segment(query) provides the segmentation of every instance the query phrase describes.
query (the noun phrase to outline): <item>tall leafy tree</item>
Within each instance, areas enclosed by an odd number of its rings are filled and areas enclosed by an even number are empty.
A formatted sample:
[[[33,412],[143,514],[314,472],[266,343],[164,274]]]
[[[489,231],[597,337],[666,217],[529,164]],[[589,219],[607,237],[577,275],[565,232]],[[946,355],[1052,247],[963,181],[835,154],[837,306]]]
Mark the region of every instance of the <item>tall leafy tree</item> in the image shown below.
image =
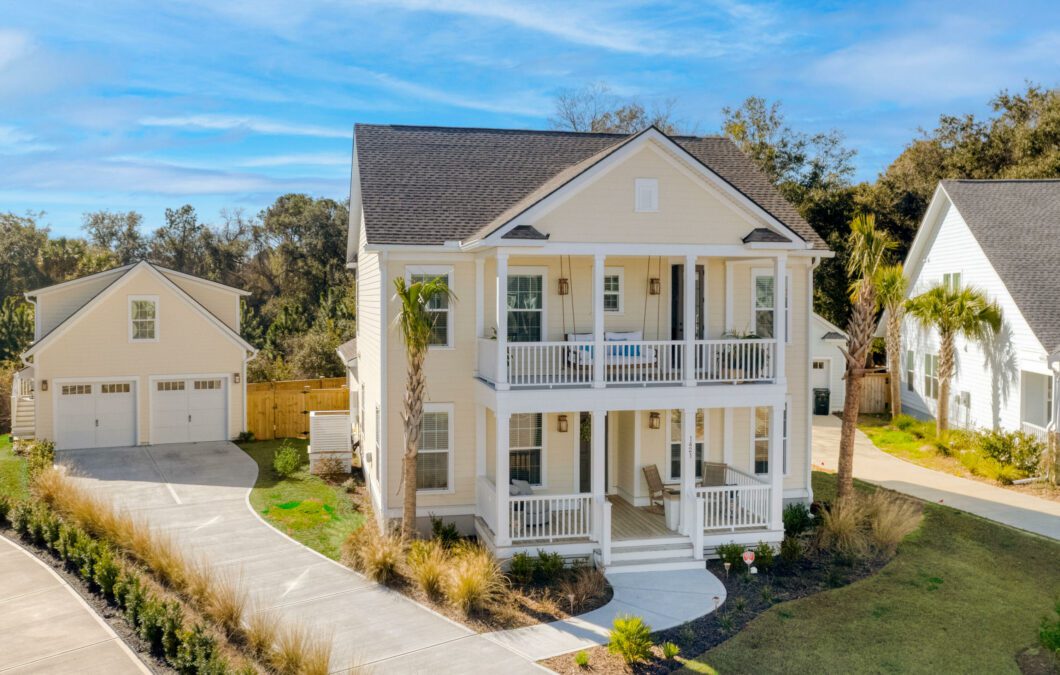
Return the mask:
[[[41,214],[29,213],[24,216],[19,216],[12,213],[0,213],[0,251],[2,251],[2,264],[0,264],[0,300],[13,295],[19,295],[25,291],[48,283],[48,278],[38,267],[38,254],[48,241],[49,235],[48,228],[39,226],[37,221]]]
[[[908,282],[901,264],[883,266],[877,273],[876,286],[879,304],[884,310],[887,316],[885,339],[890,392],[892,421],[901,414],[901,329],[905,306],[905,298],[908,286]]]
[[[28,348],[33,338],[34,330],[34,314],[32,306],[17,296],[9,296],[0,303],[0,363],[17,361],[21,353]]]
[[[119,265],[125,265],[146,258],[148,243],[141,229],[143,221],[142,215],[134,211],[116,212],[103,210],[84,214],[82,220],[82,228],[85,232],[90,243],[97,247],[113,252]]]
[[[847,329],[848,337],[846,346],[842,349],[845,359],[845,396],[837,476],[837,499],[843,500],[853,495],[853,451],[860,405],[862,384],[866,373],[866,364],[876,327],[879,298],[876,284],[879,272],[884,266],[895,244],[891,237],[876,227],[875,218],[872,214],[860,214],[851,222],[848,248],[847,271],[852,280],[850,290],[852,310]]]
[[[152,261],[171,269],[199,276],[203,275],[204,267],[206,226],[198,220],[195,210],[191,205],[186,204],[177,209],[165,209],[165,224],[154,232],[150,242],[150,257]]]
[[[907,310],[922,326],[935,329],[939,336],[938,375],[939,383],[939,394],[936,416],[937,435],[945,443],[949,428],[949,395],[952,377],[955,369],[955,340],[958,335],[970,340],[983,340],[992,332],[1000,331],[1002,323],[1002,314],[999,306],[988,299],[983,291],[970,287],[955,287],[938,284],[908,301]]]
[[[421,433],[424,400],[426,393],[426,379],[424,367],[436,315],[428,309],[434,302],[445,298],[451,302],[455,297],[443,278],[406,284],[403,276],[394,280],[395,296],[400,305],[397,321],[405,346],[407,362],[406,388],[402,415],[405,443],[403,459],[403,499],[402,532],[407,537],[411,537],[415,531],[418,451]]]
[[[654,125],[667,134],[679,134],[679,125],[673,117],[674,99],[669,99],[647,106],[638,99],[625,99],[616,95],[606,83],[596,82],[577,89],[563,89],[556,96],[554,114],[548,119],[552,128],[569,131],[599,133],[632,134]]]

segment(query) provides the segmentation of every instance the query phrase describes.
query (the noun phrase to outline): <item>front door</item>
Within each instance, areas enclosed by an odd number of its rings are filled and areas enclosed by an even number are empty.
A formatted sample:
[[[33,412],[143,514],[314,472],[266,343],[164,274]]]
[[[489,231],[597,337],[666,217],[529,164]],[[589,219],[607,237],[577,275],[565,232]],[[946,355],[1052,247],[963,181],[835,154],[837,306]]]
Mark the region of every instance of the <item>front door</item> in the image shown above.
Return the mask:
[[[684,264],[674,264],[671,269],[671,340],[684,340],[684,298]],[[695,305],[696,339],[704,339],[704,321],[703,310],[705,302],[704,266],[696,265],[696,296]]]
[[[589,494],[592,490],[591,482],[592,470],[592,462],[591,413],[581,412],[579,416],[579,492]],[[607,489],[607,479],[609,475],[608,454],[608,423],[605,415],[604,429],[605,433],[604,443],[605,493]]]

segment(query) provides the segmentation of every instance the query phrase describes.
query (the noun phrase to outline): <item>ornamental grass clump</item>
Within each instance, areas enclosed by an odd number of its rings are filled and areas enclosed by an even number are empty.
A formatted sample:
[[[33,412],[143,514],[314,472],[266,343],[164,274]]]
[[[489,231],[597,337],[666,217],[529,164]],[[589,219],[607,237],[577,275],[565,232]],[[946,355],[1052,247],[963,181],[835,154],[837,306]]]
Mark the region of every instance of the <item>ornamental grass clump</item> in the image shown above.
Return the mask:
[[[449,556],[442,542],[436,539],[414,541],[410,546],[407,561],[409,575],[421,590],[432,600],[436,600],[442,596],[449,565]]]
[[[365,524],[349,536],[343,546],[343,556],[353,567],[378,583],[387,584],[397,580],[401,563],[404,556],[404,540],[399,534],[382,531],[370,515]]]
[[[908,535],[918,528],[922,519],[922,508],[914,501],[878,490],[865,500],[865,505],[872,544],[877,551],[885,555],[893,555],[897,550],[899,543]]]
[[[304,624],[291,624],[280,630],[274,647],[269,655],[269,663],[278,675],[328,675],[330,664],[331,640],[314,636]]]
[[[648,660],[651,656],[652,643],[651,638],[651,629],[640,616],[620,615],[614,619],[608,646],[608,651],[623,658],[627,664],[634,664]]]
[[[502,597],[506,589],[507,582],[495,557],[486,549],[480,545],[472,544],[463,544],[455,548],[451,571],[444,590],[447,600],[467,616],[482,610]]]
[[[817,534],[818,545],[821,549],[833,551],[841,555],[854,558],[863,556],[868,552],[870,545],[866,520],[866,510],[862,502],[855,496],[841,501],[824,508],[820,514],[820,523]]]

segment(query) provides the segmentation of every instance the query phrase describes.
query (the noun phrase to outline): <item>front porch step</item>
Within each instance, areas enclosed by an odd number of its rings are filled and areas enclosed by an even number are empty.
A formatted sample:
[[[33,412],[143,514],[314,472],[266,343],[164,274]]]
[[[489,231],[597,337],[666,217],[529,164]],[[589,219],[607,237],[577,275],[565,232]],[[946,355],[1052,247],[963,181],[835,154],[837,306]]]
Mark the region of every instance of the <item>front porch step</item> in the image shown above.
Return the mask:
[[[611,557],[614,562],[654,560],[662,558],[673,559],[686,559],[691,560],[694,556],[694,549],[691,542],[663,545],[647,545],[627,546],[613,545]]]
[[[691,557],[686,558],[682,557],[660,557],[649,560],[632,560],[618,561],[612,560],[611,564],[605,567],[605,573],[610,574],[621,573],[644,572],[671,571],[698,569],[703,569],[705,565],[705,560],[696,560]]]

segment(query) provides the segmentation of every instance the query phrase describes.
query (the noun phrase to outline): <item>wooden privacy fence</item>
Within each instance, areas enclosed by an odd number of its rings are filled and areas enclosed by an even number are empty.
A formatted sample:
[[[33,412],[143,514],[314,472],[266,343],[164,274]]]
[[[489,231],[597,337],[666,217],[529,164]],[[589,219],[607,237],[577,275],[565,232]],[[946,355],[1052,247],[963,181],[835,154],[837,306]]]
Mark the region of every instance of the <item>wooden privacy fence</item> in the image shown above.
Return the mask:
[[[883,414],[889,412],[890,393],[888,373],[867,373],[862,382],[862,388],[859,412],[863,414]]]
[[[310,412],[342,410],[349,410],[349,391],[344,377],[309,380],[297,380],[247,384],[247,428],[259,440],[292,437],[305,437],[309,434]]]

